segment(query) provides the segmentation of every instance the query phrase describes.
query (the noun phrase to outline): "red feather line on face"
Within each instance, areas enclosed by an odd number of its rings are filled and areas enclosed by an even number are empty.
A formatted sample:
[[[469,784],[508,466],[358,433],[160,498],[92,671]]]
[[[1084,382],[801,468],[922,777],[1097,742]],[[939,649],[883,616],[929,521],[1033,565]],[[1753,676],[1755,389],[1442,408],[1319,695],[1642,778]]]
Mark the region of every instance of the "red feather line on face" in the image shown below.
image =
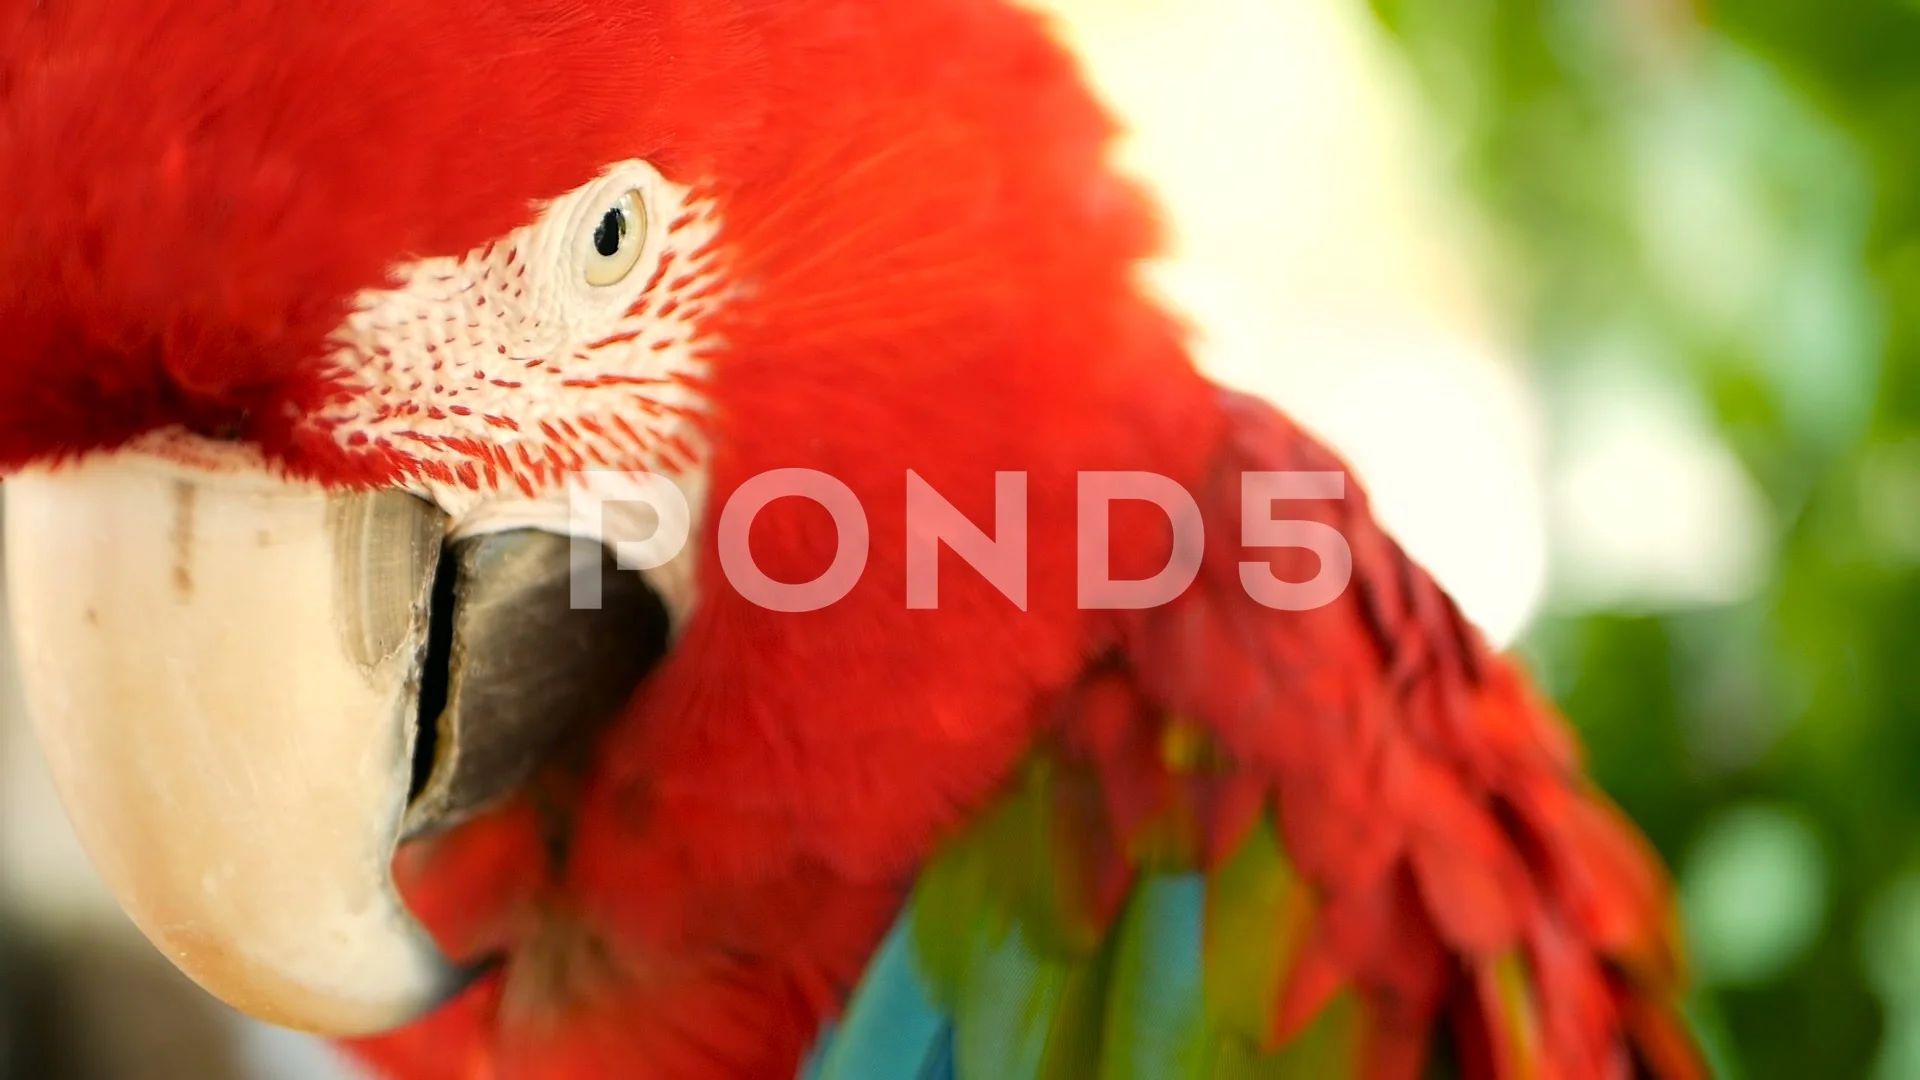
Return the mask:
[[[591,186],[546,209],[540,221],[462,258],[427,260],[410,265],[394,288],[365,292],[333,339],[336,397],[325,410],[299,421],[294,432],[310,446],[328,440],[368,458],[385,461],[400,475],[438,486],[448,501],[513,490],[531,499],[552,497],[572,474],[585,469],[650,470],[685,475],[703,459],[698,436],[704,420],[703,374],[716,342],[690,293],[718,299],[727,275],[711,239],[717,226],[711,203],[686,205],[687,193],[626,162]],[[647,228],[632,277],[611,283],[611,296],[590,291],[566,256],[580,223],[597,220],[600,200],[623,196],[631,184],[643,185],[647,213],[675,223]]]

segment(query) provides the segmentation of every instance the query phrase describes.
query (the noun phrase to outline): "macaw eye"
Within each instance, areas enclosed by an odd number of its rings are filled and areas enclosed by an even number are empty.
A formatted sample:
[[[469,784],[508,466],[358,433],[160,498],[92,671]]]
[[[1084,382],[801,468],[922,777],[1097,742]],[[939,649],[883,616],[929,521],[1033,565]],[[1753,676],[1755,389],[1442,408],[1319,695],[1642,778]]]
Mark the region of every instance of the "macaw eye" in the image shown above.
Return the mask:
[[[586,241],[585,276],[588,284],[597,287],[612,286],[624,280],[637,264],[646,241],[648,225],[645,206],[639,190],[628,190],[596,219]]]

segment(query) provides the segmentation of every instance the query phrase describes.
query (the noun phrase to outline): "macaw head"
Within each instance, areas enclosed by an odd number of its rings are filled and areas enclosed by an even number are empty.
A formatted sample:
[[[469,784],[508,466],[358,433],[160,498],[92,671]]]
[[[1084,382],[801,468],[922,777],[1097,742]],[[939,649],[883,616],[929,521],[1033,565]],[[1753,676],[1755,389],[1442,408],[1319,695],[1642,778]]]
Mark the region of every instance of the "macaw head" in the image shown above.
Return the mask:
[[[1038,19],[988,0],[488,0],[0,0],[0,470],[6,470],[11,599],[29,699],[61,792],[85,845],[137,924],[191,975],[239,1008],[291,1025],[347,1035],[393,1027],[445,997],[470,958],[446,959],[402,903],[388,868],[400,839],[452,829],[508,794],[581,727],[645,724],[622,705],[693,620],[736,599],[711,566],[714,510],[745,478],[792,466],[829,472],[867,504],[875,560],[860,587],[898,591],[899,508],[908,467],[990,520],[992,471],[1066,460],[1059,447],[1120,438],[1105,403],[1129,391],[1142,332],[1163,346],[1175,335],[1138,303],[1131,266],[1153,243],[1142,201],[1104,168],[1108,123]],[[770,579],[806,581],[834,551],[836,527],[813,507],[773,505],[755,526],[756,555]],[[628,575],[602,549],[625,512],[635,536],[693,537]],[[598,609],[574,602],[581,569],[606,572]],[[706,659],[719,680],[746,655]]]

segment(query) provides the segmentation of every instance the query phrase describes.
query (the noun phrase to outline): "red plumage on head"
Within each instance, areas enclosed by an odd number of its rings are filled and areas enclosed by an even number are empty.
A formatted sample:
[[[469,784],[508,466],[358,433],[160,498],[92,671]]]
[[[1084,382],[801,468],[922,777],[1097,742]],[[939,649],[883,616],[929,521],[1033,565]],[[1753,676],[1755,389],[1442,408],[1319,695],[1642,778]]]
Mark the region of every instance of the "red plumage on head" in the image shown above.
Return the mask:
[[[1117,185],[1096,184],[1109,125],[1032,18],[974,0],[741,4],[675,0],[456,3],[452,0],[5,0],[0,9],[0,202],[9,212],[0,266],[0,465],[107,444],[174,422],[252,438],[282,452],[285,423],[326,397],[321,348],[356,291],[382,285],[391,266],[414,257],[462,253],[527,221],[535,203],[576,187],[612,160],[644,157],[672,178],[719,192],[743,277],[760,296],[730,337],[788,357],[818,344],[890,357],[926,346],[925,331],[959,335],[931,351],[972,357],[983,331],[1023,321],[1050,296],[1109,300],[1118,268],[1149,243],[1141,205]]]
[[[725,5],[421,0],[8,0],[0,11],[0,204],[9,208],[0,257],[0,462],[116,441],[150,426],[187,419],[223,426],[249,416],[266,428],[319,393],[313,361],[353,291],[383,283],[388,266],[406,257],[461,252],[526,220],[533,202],[570,189],[611,159],[643,153],[690,170],[735,153],[758,124],[754,64]]]

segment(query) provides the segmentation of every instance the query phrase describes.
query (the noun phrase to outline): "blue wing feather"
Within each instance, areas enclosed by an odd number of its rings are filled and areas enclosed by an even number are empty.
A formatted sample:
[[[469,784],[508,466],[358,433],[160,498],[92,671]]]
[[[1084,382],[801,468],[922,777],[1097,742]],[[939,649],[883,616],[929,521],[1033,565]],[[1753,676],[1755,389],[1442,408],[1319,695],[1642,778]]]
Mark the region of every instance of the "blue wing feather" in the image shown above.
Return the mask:
[[[842,1021],[823,1035],[820,1043],[799,1076],[804,1080],[953,1080],[952,1018],[935,1003],[915,955],[913,910],[908,906],[869,965]]]
[[[1178,874],[1149,878],[1139,886],[1121,923],[1109,991],[1100,1075],[1103,1080],[1158,1080],[1203,1075],[1208,1044],[1208,1025],[1204,1014],[1202,962],[1206,880],[1199,874]]]

